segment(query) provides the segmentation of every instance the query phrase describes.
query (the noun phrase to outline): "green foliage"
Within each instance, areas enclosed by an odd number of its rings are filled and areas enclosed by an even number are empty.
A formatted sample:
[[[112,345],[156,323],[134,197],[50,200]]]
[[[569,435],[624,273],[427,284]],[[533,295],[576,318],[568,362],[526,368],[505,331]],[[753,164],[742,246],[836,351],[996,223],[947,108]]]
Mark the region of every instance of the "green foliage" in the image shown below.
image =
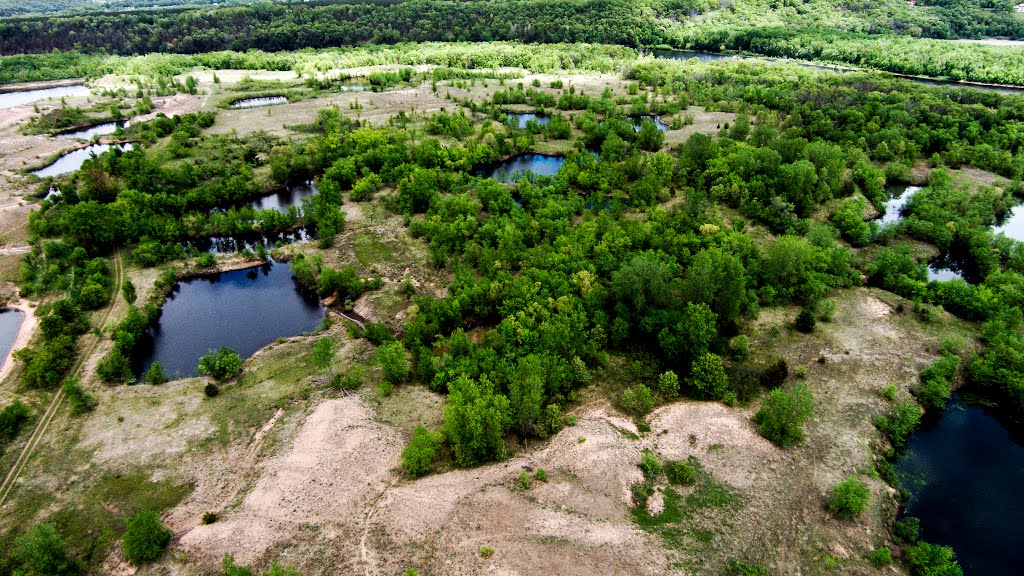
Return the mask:
[[[833,516],[842,520],[851,520],[861,515],[867,508],[871,495],[870,490],[866,484],[853,476],[832,488],[828,505],[828,509]]]
[[[906,550],[906,560],[912,576],[962,576],[963,572],[956,560],[954,551],[950,547],[931,544],[924,542],[920,542]]]
[[[911,402],[901,402],[886,414],[877,418],[874,423],[890,442],[897,451],[905,446],[908,436],[918,427],[921,417],[921,410],[917,405]]]
[[[240,374],[242,370],[242,360],[239,354],[235,351],[226,347],[222,347],[218,350],[211,350],[199,360],[198,373],[212,377],[218,381],[230,380]]]
[[[133,305],[137,299],[137,294],[135,286],[130,279],[125,278],[122,285],[122,294],[125,300],[129,305]]]
[[[721,399],[728,389],[728,378],[722,360],[717,354],[707,353],[696,359],[692,365],[691,372],[690,385],[698,397],[706,399],[716,400]]]
[[[0,439],[8,441],[13,440],[18,434],[22,425],[30,418],[30,409],[18,400],[17,400],[5,406],[0,412]]]
[[[684,461],[665,462],[664,471],[669,482],[675,485],[681,485],[688,486],[694,484],[702,472],[702,468],[700,463],[696,456],[690,456]]]
[[[213,398],[219,395],[220,389],[216,384],[212,383],[208,383],[203,387],[204,395],[208,398]]]
[[[662,464],[654,453],[648,450],[645,450],[640,461],[639,466],[646,480],[652,481],[662,473]]]
[[[385,382],[392,385],[400,383],[406,380],[409,374],[409,366],[405,348],[400,341],[392,341],[378,347],[375,353],[376,360],[380,364],[383,376]]]
[[[863,221],[863,215],[865,208],[865,202],[859,198],[852,198],[841,202],[830,220],[839,231],[843,238],[850,242],[854,246],[864,246],[872,241],[874,234],[874,224]]]
[[[65,380],[62,388],[70,406],[70,411],[73,416],[84,414],[93,410],[97,404],[97,400],[85,391],[77,377],[70,377]],[[0,421],[2,421],[3,412],[0,412]],[[2,423],[0,423],[0,429],[2,429]]]
[[[406,474],[412,477],[419,477],[428,473],[436,455],[441,439],[440,434],[430,432],[421,426],[417,426],[414,430],[410,441],[402,451],[401,456],[401,467]]]
[[[128,519],[122,539],[122,550],[125,556],[132,564],[139,565],[153,561],[160,556],[172,537],[172,532],[164,526],[159,517],[154,511],[143,510]]]
[[[661,374],[658,379],[658,391],[664,396],[670,398],[679,395],[679,379],[675,372],[670,370]]]
[[[726,567],[725,576],[769,576],[770,572],[763,566],[748,563],[744,561],[736,559],[730,559]]]
[[[96,373],[104,382],[111,383],[122,383],[132,381],[133,375],[130,362],[128,358],[115,348],[112,352],[102,359],[97,365]]]
[[[765,398],[760,409],[754,417],[754,421],[758,424],[761,435],[783,448],[791,446],[800,441],[804,436],[803,425],[813,415],[814,399],[810,390],[805,384],[797,384],[787,391],[781,388],[773,389]]]
[[[19,569],[14,572],[26,576],[73,576],[79,572],[72,560],[68,556],[66,544],[52,524],[46,523],[35,525],[16,540],[12,556]]]
[[[951,395],[951,388],[957,374],[960,364],[960,357],[947,352],[938,360],[924,369],[919,377],[920,383],[915,392],[918,399],[925,407],[940,409],[944,407]]]
[[[653,399],[650,389],[645,385],[641,383],[624,391],[620,398],[620,402],[624,409],[631,414],[637,417],[643,417],[653,409]]]
[[[893,560],[891,550],[885,546],[874,549],[867,557],[868,561],[877,568],[881,568],[892,564]]]
[[[737,360],[745,360],[750,354],[749,336],[745,335],[739,335],[732,338],[729,343],[729,349],[733,357]]]
[[[816,319],[813,312],[808,309],[803,309],[798,314],[795,322],[795,326],[800,332],[809,333],[813,332],[816,324]]]
[[[445,417],[444,432],[453,449],[456,461],[459,465],[468,466],[492,460],[502,460],[506,453],[503,437],[504,431],[511,422],[509,401],[505,396],[495,393],[491,384],[485,377],[477,382],[465,376],[461,376],[449,384],[449,396],[444,412]]]
[[[312,351],[312,359],[314,366],[320,370],[328,370],[336,354],[336,349],[334,339],[328,336],[324,336],[317,339],[314,343]]]
[[[159,385],[168,381],[168,378],[162,364],[155,360],[150,366],[146,373],[145,380],[148,383],[152,385]]]

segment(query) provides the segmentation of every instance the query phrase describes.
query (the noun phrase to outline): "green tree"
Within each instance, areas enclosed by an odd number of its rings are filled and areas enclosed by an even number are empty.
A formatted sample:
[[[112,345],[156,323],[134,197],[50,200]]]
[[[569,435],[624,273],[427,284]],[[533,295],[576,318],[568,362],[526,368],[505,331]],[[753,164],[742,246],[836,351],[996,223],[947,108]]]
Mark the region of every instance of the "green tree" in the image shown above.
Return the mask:
[[[135,286],[130,279],[125,278],[123,282],[122,289],[122,294],[126,302],[130,305],[135,303],[137,299],[137,294]]]
[[[229,380],[241,373],[242,367],[242,360],[239,354],[235,351],[226,347],[222,347],[218,350],[211,350],[199,360],[198,373],[209,376],[219,381]]]
[[[78,300],[81,307],[86,310],[95,310],[101,308],[109,302],[111,295],[109,290],[104,286],[95,282],[89,281],[81,289]]]
[[[414,430],[410,441],[402,451],[401,456],[401,467],[409,476],[416,477],[422,476],[428,472],[437,452],[440,441],[440,434],[430,432],[422,426],[417,426]]]
[[[816,319],[813,313],[810,309],[803,309],[798,314],[795,321],[795,326],[800,332],[809,333],[813,332],[816,324]]]
[[[779,388],[773,390],[767,395],[754,419],[759,426],[759,431],[761,435],[778,445],[785,448],[793,445],[801,440],[804,434],[803,425],[813,415],[814,399],[810,390],[805,384],[798,384],[789,391]]]
[[[641,417],[650,412],[653,408],[653,399],[650,389],[645,385],[641,383],[624,391],[620,399],[622,406],[636,417]]]
[[[146,374],[146,382],[152,385],[159,385],[169,381],[163,366],[160,362],[154,361],[150,366]]]
[[[676,397],[679,393],[679,380],[677,374],[673,371],[669,370],[661,374],[658,379],[658,389],[661,394],[667,397]]]
[[[704,399],[717,400],[722,398],[728,389],[728,378],[721,357],[713,353],[706,353],[695,360],[692,366],[690,384],[695,391],[697,396]]]
[[[505,429],[511,422],[509,402],[505,396],[494,393],[492,386],[485,376],[477,382],[462,374],[449,385],[449,395],[445,410],[444,434],[451,444],[458,465],[469,466],[488,461],[505,459],[506,451],[503,437]]]
[[[834,517],[843,520],[850,520],[862,514],[867,508],[871,495],[869,487],[857,478],[851,477],[832,489],[828,505],[828,509]]]
[[[154,511],[142,510],[127,520],[125,532],[122,537],[122,548],[126,558],[133,564],[138,565],[150,562],[159,557],[171,539],[172,535],[171,531],[163,525],[158,515]]]
[[[723,324],[730,324],[738,318],[747,300],[745,270],[739,258],[716,247],[702,251],[695,255],[685,275],[684,292],[689,301],[708,305]]]
[[[409,372],[409,366],[404,345],[399,341],[392,341],[378,347],[375,356],[381,367],[383,376],[385,382],[392,385],[400,383],[407,379]]]
[[[931,544],[924,542],[920,542],[905,551],[907,563],[910,567],[912,576],[963,576],[963,571],[956,560],[954,551],[950,547]]]
[[[513,423],[519,430],[522,435],[534,433],[537,425],[541,417],[544,394],[545,374],[545,366],[540,356],[530,355],[519,361],[514,377],[508,383],[510,407]]]
[[[640,129],[637,135],[636,144],[639,149],[654,152],[660,149],[664,141],[665,135],[658,127],[655,122],[648,118],[644,118],[641,123]]]
[[[37,524],[15,541],[12,557],[21,570],[15,570],[14,574],[28,576],[71,576],[78,572],[68,555],[66,543],[60,536],[52,524]]]

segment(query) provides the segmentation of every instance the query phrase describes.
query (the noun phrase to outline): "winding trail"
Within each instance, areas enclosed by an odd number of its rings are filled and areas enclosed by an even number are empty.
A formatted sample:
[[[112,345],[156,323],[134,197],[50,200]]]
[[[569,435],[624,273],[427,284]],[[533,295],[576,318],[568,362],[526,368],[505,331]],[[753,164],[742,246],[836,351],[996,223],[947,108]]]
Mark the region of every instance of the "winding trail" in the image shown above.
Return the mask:
[[[33,452],[40,442],[48,427],[53,420],[64,397],[63,386],[57,391],[12,467],[0,485],[0,507],[4,504],[11,492],[19,476],[27,464]],[[118,300],[123,282],[123,264],[119,248],[114,251],[114,265],[116,277],[115,284],[110,303],[105,311],[102,319],[98,325],[101,330],[109,321]],[[88,359],[102,340],[102,336],[96,336],[90,333],[92,341],[78,358],[69,375],[80,375]]]

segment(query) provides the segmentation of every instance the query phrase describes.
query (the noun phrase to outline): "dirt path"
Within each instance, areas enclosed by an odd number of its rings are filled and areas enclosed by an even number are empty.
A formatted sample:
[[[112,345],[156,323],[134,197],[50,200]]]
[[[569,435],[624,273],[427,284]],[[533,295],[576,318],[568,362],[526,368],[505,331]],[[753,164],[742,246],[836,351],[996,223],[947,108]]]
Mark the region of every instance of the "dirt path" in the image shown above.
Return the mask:
[[[64,397],[64,392],[62,387],[54,395],[52,400],[43,414],[14,464],[0,485],[0,507],[4,503],[12,491],[18,477],[24,469],[29,459],[52,421]],[[115,285],[112,299],[98,325],[101,329],[108,323],[119,297],[124,276],[122,260],[119,249],[114,253]],[[102,340],[102,337],[92,335],[93,340],[85,353],[80,354],[70,374],[75,375],[80,375],[88,359]]]

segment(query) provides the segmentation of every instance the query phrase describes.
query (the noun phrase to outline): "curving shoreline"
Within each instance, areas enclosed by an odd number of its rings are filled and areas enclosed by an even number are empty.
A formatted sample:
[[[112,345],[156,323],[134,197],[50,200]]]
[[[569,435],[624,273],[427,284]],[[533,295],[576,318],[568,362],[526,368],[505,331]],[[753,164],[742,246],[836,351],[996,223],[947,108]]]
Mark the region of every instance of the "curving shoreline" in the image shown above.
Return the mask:
[[[35,305],[27,300],[21,299],[13,303],[7,305],[7,309],[20,310],[25,316],[19,327],[17,335],[11,348],[0,366],[0,382],[10,373],[14,365],[13,353],[25,347],[30,341],[36,330],[39,321],[35,315]]]

